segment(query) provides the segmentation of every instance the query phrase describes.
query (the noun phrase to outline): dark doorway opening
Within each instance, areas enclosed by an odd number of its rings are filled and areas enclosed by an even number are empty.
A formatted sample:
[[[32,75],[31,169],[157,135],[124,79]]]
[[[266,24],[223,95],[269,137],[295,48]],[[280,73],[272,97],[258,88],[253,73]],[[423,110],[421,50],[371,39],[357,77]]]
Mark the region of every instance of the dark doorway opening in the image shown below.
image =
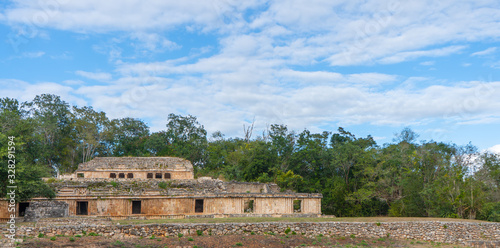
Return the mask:
[[[125,174],[123,173],[119,173],[119,178],[125,178]]]
[[[147,178],[153,178],[153,173],[147,173]]]
[[[160,173],[156,173],[155,176],[156,179],[161,179],[162,178],[162,174]]]
[[[127,178],[133,178],[133,173],[128,173],[127,176]]]
[[[110,178],[116,178],[116,174],[114,173],[110,173]]]
[[[195,213],[203,213],[204,207],[204,200],[202,199],[196,199],[195,202]]]
[[[132,201],[132,214],[141,214],[141,201]]]
[[[246,200],[244,203],[244,212],[247,213],[253,213],[254,211],[254,200]]]
[[[22,202],[20,203],[19,204],[19,217],[21,217],[25,216],[26,209],[29,207],[29,203],[27,202]]]
[[[77,202],[77,206],[76,213],[78,215],[88,215],[88,203],[87,201],[83,201],[81,202]]]
[[[165,173],[164,176],[165,179],[171,179],[171,174],[169,173]]]
[[[302,201],[300,200],[293,200],[293,212],[296,213],[300,213],[302,210]]]

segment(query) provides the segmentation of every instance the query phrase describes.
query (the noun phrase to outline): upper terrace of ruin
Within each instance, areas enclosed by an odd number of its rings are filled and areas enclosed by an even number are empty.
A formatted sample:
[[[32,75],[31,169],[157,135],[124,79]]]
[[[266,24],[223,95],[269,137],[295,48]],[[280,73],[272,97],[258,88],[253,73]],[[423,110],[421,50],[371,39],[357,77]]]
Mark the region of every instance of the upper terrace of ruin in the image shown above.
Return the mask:
[[[173,157],[97,157],[92,160],[79,165],[77,172],[84,171],[114,170],[118,169],[123,170],[156,170],[160,169],[165,170],[178,170],[193,171],[193,167],[190,161],[181,158]]]

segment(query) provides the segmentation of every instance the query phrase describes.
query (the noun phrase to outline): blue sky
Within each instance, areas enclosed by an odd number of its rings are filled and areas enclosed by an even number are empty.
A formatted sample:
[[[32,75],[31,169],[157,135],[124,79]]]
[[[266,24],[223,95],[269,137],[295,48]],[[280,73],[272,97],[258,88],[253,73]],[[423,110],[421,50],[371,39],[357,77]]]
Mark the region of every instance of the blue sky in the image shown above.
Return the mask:
[[[471,1],[382,1],[376,0],[350,1],[263,1],[259,0],[155,1],[124,0],[120,1],[19,0],[0,2],[0,30],[2,41],[0,48],[0,96],[30,101],[35,95],[45,93],[57,94],[72,105],[87,105],[106,112],[110,118],[133,117],[143,119],[155,131],[165,129],[168,113],[195,115],[210,133],[219,130],[228,136],[243,137],[243,127],[254,120],[258,134],[269,124],[284,124],[299,132],[305,128],[315,132],[326,130],[335,132],[340,125],[358,136],[373,135],[379,144],[390,142],[396,132],[407,126],[420,134],[420,139],[452,142],[461,145],[471,142],[480,148],[500,151],[500,2],[495,0]]]

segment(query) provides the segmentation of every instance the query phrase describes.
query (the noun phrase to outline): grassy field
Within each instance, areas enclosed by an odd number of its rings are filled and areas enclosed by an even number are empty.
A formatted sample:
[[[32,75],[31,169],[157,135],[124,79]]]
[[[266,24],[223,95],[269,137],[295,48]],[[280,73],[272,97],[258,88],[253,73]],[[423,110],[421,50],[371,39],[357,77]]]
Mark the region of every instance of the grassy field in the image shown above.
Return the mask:
[[[138,220],[117,220],[112,223],[118,223],[122,225],[135,224],[147,224],[170,223],[247,223],[270,222],[374,222],[372,223],[379,222],[381,223],[386,222],[416,221],[432,221],[455,222],[485,222],[487,221],[465,219],[443,218],[408,217],[349,217],[327,218],[282,218],[260,217],[240,217],[236,218],[206,218],[184,219],[160,219]]]

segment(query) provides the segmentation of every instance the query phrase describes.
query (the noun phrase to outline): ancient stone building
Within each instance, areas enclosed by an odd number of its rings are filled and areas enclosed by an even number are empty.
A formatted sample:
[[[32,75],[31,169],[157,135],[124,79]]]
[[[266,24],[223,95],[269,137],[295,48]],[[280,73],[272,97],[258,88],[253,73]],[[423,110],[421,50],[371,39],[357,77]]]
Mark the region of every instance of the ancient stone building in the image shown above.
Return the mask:
[[[182,218],[195,215],[205,215],[215,217],[256,215],[272,215],[276,216],[292,214],[296,215],[300,214],[317,215],[321,214],[321,194],[314,194],[282,192],[276,184],[233,182],[224,182],[220,180],[205,177],[194,179],[192,163],[181,158],[167,157],[102,157],[80,164],[76,172],[71,175],[62,175],[57,179],[52,178],[46,181],[58,192],[55,200],[67,203],[69,216],[97,216],[110,217],[114,219],[129,218]],[[0,201],[0,219],[6,221],[8,217],[7,201]],[[17,215],[22,216],[29,210],[30,202],[17,204]],[[36,198],[31,201],[46,201],[46,199]]]

